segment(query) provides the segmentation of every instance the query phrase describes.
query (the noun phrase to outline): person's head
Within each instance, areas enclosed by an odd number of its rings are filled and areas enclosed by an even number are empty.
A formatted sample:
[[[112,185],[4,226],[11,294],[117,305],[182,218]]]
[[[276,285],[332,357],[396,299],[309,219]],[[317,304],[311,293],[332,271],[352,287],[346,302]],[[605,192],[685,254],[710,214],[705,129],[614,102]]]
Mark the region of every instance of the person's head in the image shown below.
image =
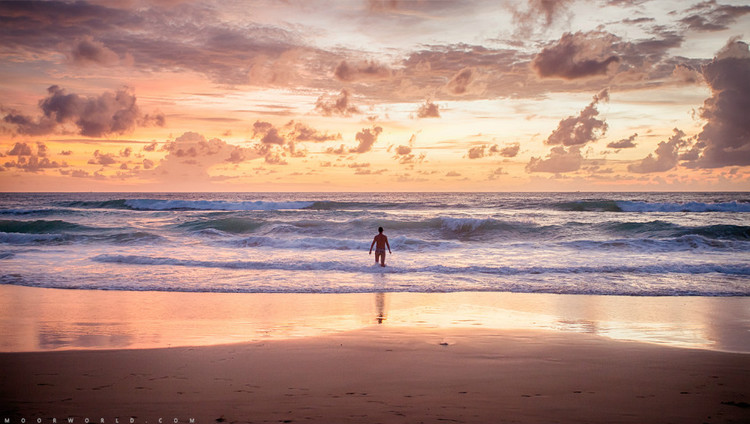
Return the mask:
[[[383,227],[379,227],[378,230],[379,233],[383,233],[384,229],[383,231]]]

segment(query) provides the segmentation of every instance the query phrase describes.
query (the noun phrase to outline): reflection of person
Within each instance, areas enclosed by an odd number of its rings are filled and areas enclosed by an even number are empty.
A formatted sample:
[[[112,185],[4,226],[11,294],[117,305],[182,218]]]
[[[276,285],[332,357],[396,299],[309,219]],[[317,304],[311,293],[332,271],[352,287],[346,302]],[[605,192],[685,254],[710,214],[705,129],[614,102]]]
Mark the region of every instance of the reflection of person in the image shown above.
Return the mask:
[[[376,320],[378,324],[382,324],[386,320],[385,309],[385,293],[381,292],[376,292],[376,299],[377,315]]]
[[[380,262],[382,267],[385,267],[385,250],[387,245],[388,252],[392,254],[388,241],[387,237],[383,233],[383,228],[379,226],[378,230],[379,234],[375,236],[371,245],[370,249],[369,254],[373,254],[372,253],[373,246],[375,246],[375,262],[377,263],[380,256]]]

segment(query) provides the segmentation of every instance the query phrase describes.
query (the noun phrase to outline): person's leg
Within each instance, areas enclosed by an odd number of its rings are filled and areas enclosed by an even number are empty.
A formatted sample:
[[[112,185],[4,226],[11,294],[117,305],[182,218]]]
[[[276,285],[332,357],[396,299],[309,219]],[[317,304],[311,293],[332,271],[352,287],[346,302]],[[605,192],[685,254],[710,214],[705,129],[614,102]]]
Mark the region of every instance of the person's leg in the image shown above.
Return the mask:
[[[375,263],[377,264],[379,261],[379,257],[381,254],[380,252],[376,251],[375,254]]]
[[[384,251],[381,255],[381,266],[384,267],[385,267],[385,257],[386,255]]]

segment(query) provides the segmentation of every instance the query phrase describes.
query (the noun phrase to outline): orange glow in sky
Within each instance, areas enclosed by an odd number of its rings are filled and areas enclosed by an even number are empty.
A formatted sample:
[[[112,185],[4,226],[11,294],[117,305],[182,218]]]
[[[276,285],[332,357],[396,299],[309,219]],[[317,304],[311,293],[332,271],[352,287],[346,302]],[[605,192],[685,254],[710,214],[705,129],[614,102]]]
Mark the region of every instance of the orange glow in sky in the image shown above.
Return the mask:
[[[750,190],[750,51],[742,36],[750,26],[750,6],[744,1],[569,0],[551,1],[278,1],[230,2],[217,1],[0,2],[0,191],[521,191]]]

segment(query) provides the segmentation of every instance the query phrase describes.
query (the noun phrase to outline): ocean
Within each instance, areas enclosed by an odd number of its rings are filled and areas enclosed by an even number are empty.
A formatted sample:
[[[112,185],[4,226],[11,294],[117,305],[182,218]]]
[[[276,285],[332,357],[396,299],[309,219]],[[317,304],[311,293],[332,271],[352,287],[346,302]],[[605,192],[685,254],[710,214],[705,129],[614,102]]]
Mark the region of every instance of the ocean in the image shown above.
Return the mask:
[[[0,284],[69,289],[249,293],[509,292],[643,296],[750,296],[750,193],[43,193],[0,193]],[[367,252],[378,227],[383,226],[393,252],[382,269]]]

